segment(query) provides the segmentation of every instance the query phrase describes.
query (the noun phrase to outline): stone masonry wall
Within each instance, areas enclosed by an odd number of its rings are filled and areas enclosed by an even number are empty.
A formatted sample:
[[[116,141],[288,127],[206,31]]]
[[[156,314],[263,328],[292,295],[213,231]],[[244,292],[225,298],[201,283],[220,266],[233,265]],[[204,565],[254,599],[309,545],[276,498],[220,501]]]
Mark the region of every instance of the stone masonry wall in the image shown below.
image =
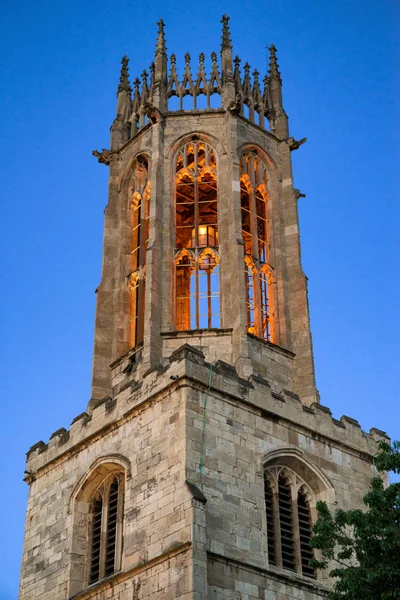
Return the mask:
[[[20,600],[65,600],[72,596],[79,598],[146,600],[150,598],[237,599],[316,600],[324,596],[324,580],[315,582],[268,567],[262,460],[270,451],[282,448],[305,460],[323,475],[332,487],[325,497],[332,505],[347,508],[359,506],[372,475],[370,449],[383,433],[375,430],[363,435],[357,422],[349,418],[333,419],[329,410],[318,404],[309,409],[289,390],[273,391],[277,386],[258,375],[246,380],[240,378],[233,367],[221,361],[210,365],[199,350],[186,345],[174,352],[163,366],[138,380],[134,367],[129,371],[130,355],[113,365],[113,396],[93,407],[92,415],[83,414],[74,419],[70,431],[58,430],[47,444],[37,443],[28,454],[27,470],[31,470]],[[73,534],[74,511],[73,500],[78,484],[94,463],[105,456],[126,458],[127,466],[122,571],[111,578],[78,594],[80,574],[69,569],[74,552],[81,552],[82,563],[87,560],[84,538],[77,542]],[[204,498],[200,491],[202,484],[199,468],[204,422],[204,403],[207,394],[207,406],[204,433]]]
[[[192,576],[190,545],[192,534],[192,497],[185,483],[185,413],[180,391],[176,391],[143,406],[140,392],[131,394],[122,411],[137,404],[138,408],[117,424],[114,419],[119,411],[104,404],[94,410],[92,419],[80,418],[73,424],[68,434],[62,433],[53,437],[46,451],[39,453],[39,449],[32,451],[28,465],[34,470],[29,494],[20,595],[20,600],[65,600],[76,593],[75,575],[69,571],[73,541],[73,506],[71,496],[80,480],[100,456],[123,456],[131,463],[126,479],[122,572],[126,575],[113,580],[113,584],[96,586],[91,592],[77,597],[102,599],[107,598],[131,599],[183,598],[190,589]],[[87,560],[83,539],[82,562]],[[86,438],[91,442],[80,444]],[[113,426],[103,430],[111,422]]]

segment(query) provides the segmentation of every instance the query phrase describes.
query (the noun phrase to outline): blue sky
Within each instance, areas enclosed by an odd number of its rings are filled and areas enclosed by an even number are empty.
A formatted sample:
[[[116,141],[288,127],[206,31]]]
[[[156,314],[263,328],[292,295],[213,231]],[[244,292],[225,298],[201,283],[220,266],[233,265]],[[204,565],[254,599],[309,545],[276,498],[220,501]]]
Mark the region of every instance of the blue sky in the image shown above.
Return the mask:
[[[338,418],[343,414],[358,418],[363,428],[378,427],[399,439],[398,349],[400,293],[398,227],[399,116],[394,107],[399,95],[398,67],[399,61],[400,4],[394,0],[279,0],[249,3],[231,2],[172,3],[127,1],[44,0],[40,3],[3,1],[0,29],[1,189],[2,224],[0,285],[3,318],[0,326],[2,375],[0,381],[2,404],[0,455],[3,489],[0,499],[0,529],[6,544],[1,544],[0,600],[15,600],[17,595],[27,490],[22,480],[26,450],[39,439],[47,441],[52,431],[64,426],[85,409],[89,398],[96,286],[100,279],[103,213],[107,200],[107,168],[98,164],[90,151],[109,146],[109,127],[114,117],[121,55],[128,53],[132,78],[140,74],[152,61],[159,16],[165,19],[168,52],[175,52],[181,74],[185,51],[191,52],[194,71],[199,52],[219,51],[222,12],[229,13],[235,54],[265,73],[265,44],[276,43],[283,80],[284,104],[290,119],[291,134],[309,140],[293,155],[295,185],[308,196],[300,201],[303,266],[309,278],[309,295],[317,378],[322,401]]]

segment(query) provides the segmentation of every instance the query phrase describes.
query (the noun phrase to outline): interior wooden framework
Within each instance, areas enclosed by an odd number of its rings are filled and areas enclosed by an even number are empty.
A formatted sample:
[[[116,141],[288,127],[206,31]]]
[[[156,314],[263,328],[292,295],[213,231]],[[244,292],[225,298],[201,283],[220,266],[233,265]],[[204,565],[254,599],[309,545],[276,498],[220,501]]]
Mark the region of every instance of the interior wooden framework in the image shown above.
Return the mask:
[[[184,145],[178,153],[175,165],[175,230],[176,234],[175,249],[175,330],[187,330],[220,327],[219,259],[218,244],[218,204],[217,181],[217,164],[214,150],[206,142],[195,140]]]
[[[241,174],[240,183],[243,245],[244,245],[244,270],[246,289],[247,326],[249,332],[267,341],[274,341],[274,332],[271,326],[271,286],[274,282],[273,270],[269,262],[269,198],[267,182],[267,168],[261,158],[253,151],[246,151],[241,158],[240,164]]]

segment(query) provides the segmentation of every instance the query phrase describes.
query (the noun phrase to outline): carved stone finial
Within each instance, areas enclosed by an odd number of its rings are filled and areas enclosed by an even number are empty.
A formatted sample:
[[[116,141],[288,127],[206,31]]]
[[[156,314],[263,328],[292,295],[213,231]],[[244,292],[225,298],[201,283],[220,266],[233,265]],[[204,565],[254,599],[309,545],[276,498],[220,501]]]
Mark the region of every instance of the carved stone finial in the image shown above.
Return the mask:
[[[165,24],[162,18],[157,22],[158,28],[158,35],[156,47],[156,54],[161,53],[166,53],[165,34],[164,30]]]
[[[124,55],[121,61],[122,68],[121,66],[121,68],[120,79],[118,87],[118,93],[122,92],[123,91],[131,92],[131,87],[129,81],[129,68],[128,70],[129,58],[125,55]]]
[[[223,25],[222,38],[221,51],[225,50],[226,49],[232,49],[231,39],[230,38],[229,21],[230,17],[225,14],[222,17],[221,22]]]
[[[241,60],[237,54],[234,59],[234,74],[233,72],[235,89],[236,94],[242,96],[243,92],[241,78],[240,66]]]
[[[197,91],[201,89],[204,89],[207,85],[207,84],[204,65],[205,59],[205,55],[202,51],[199,56],[199,68],[196,82],[196,86]]]
[[[244,66],[244,70],[245,72],[243,82],[243,87],[244,97],[249,100],[251,98],[252,94],[250,76],[250,69],[251,69],[250,65],[247,61]]]
[[[270,53],[269,68],[269,75],[270,79],[274,79],[282,83],[281,75],[279,70],[279,66],[277,60],[276,53],[277,49],[273,43],[269,48]]]
[[[141,104],[144,105],[147,103],[148,93],[148,87],[147,80],[148,74],[146,70],[144,70],[141,75],[142,79],[142,87]]]
[[[139,111],[140,101],[140,81],[138,77],[136,77],[133,83],[134,83],[134,92],[133,97],[132,108],[133,112],[137,113]]]
[[[271,98],[270,90],[269,86],[270,82],[270,78],[266,74],[263,80],[264,86],[263,101],[265,114],[271,121],[273,114],[273,108]],[[271,123],[271,132],[273,129],[273,127]]]
[[[262,98],[259,81],[259,73],[257,69],[256,68],[253,72],[253,96],[254,104],[257,110],[262,104]]]
[[[150,86],[149,95],[151,99],[153,94],[154,88],[155,68],[155,65],[154,60],[150,65],[149,69],[150,71]]]
[[[211,88],[216,87],[219,91],[221,87],[221,81],[218,69],[217,58],[217,54],[213,51],[211,54],[212,66],[211,75],[209,84]]]
[[[185,55],[185,67],[183,80],[181,86],[182,90],[189,90],[193,91],[193,83],[191,74],[190,63],[191,57],[188,51]]]
[[[176,64],[176,56],[173,52],[173,54],[171,54],[170,58],[171,66],[175,66]]]

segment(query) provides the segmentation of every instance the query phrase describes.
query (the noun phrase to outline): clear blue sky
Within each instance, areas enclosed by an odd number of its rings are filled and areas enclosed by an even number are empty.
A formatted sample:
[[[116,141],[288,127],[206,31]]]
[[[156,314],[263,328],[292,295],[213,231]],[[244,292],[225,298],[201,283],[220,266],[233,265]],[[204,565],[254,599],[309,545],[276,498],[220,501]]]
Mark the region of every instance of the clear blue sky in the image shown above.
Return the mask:
[[[159,16],[165,19],[168,51],[176,53],[182,70],[184,52],[191,51],[194,68],[200,50],[208,54],[220,48],[220,18],[223,12],[230,14],[234,51],[263,73],[265,68],[265,44],[276,43],[283,79],[284,104],[290,119],[291,135],[309,140],[293,155],[295,184],[308,198],[300,200],[303,265],[309,280],[309,295],[317,377],[322,403],[330,407],[337,418],[344,414],[358,418],[365,430],[373,426],[386,430],[393,438],[400,438],[398,378],[399,350],[399,207],[398,192],[399,154],[398,80],[400,5],[396,0],[284,0],[220,3],[208,0],[197,3],[65,0],[36,2],[3,0],[0,25],[1,97],[1,301],[1,460],[0,529],[4,541],[0,546],[0,600],[16,600],[27,492],[23,477],[25,453],[31,445],[64,425],[67,429],[72,419],[85,409],[89,396],[96,287],[100,278],[103,214],[107,199],[107,168],[98,164],[90,151],[109,146],[109,127],[114,117],[121,55],[127,53],[131,59],[131,76],[137,76],[152,60]]]

